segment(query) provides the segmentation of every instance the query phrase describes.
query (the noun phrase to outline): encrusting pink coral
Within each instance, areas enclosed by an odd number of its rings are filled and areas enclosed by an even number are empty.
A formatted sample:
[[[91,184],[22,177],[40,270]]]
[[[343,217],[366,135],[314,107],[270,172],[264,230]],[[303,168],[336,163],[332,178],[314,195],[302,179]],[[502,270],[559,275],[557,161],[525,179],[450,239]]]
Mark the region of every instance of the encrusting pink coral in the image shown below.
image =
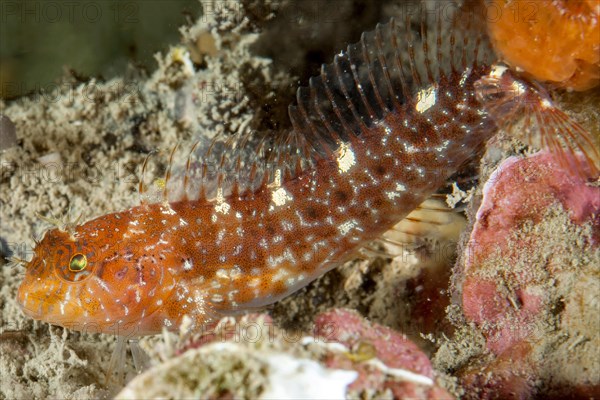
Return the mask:
[[[543,220],[549,207],[559,204],[568,211],[571,221],[578,225],[591,221],[597,228],[599,223],[600,199],[600,188],[591,186],[580,177],[571,174],[568,170],[560,168],[556,159],[551,153],[542,152],[524,159],[512,157],[504,161],[492,175],[484,187],[483,203],[477,213],[477,219],[470,237],[464,270],[465,278],[463,285],[463,306],[466,317],[477,324],[498,324],[508,316],[507,309],[522,323],[530,321],[544,306],[543,294],[528,290],[528,286],[537,284],[534,274],[528,274],[504,276],[505,282],[498,282],[498,277],[481,277],[481,266],[491,257],[501,256],[505,263],[517,264],[521,253],[531,251],[536,245],[536,237],[531,235],[518,235],[518,245],[511,245],[510,240],[518,234],[525,223],[537,224]],[[527,335],[528,326],[521,326],[522,330],[509,323],[505,328],[494,333],[496,339],[488,341],[488,348],[498,355]],[[592,239],[594,246],[599,243],[599,230],[594,228]],[[508,285],[508,292],[501,288]]]
[[[598,306],[581,291],[598,286],[600,215],[600,187],[580,176],[560,167],[560,161],[550,152],[541,152],[526,158],[512,157],[504,161],[490,177],[483,190],[483,198],[463,257],[462,282],[462,303],[464,316],[484,334],[487,348],[495,357],[482,368],[462,372],[463,383],[468,387],[489,389],[490,397],[520,393],[528,398],[542,380],[545,387],[554,387],[560,394],[574,389],[579,393],[592,393],[600,382],[584,369],[573,372],[558,371],[555,366],[561,357],[573,357],[572,350],[584,340],[593,346],[598,339],[595,325],[589,315],[596,315]],[[566,336],[574,341],[567,346],[563,343]],[[578,366],[571,366],[566,371],[577,370]]]
[[[394,398],[447,399],[453,398],[449,393],[434,382],[434,371],[429,359],[417,346],[400,333],[386,327],[368,322],[358,314],[349,310],[335,309],[316,316],[315,322],[315,332],[318,337],[326,337],[328,341],[340,343],[353,351],[346,356],[336,352],[329,355],[325,361],[326,365],[330,368],[352,369],[358,372],[359,376],[349,387],[349,391],[359,392],[376,388],[384,388],[390,391]],[[430,383],[420,382],[428,378]]]

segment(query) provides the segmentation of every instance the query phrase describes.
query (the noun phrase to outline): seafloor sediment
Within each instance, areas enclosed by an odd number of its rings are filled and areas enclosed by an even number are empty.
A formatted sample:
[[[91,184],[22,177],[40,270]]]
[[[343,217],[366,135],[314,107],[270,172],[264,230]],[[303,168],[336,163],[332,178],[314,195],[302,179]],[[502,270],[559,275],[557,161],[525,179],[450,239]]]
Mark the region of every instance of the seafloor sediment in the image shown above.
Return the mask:
[[[287,105],[293,101],[295,88],[349,42],[358,41],[361,32],[399,12],[392,2],[347,1],[298,3],[294,2],[223,2],[192,25],[181,28],[182,41],[157,56],[158,67],[148,78],[81,83],[66,76],[57,96],[31,96],[0,104],[0,112],[10,118],[17,130],[17,145],[2,152],[0,236],[5,246],[26,259],[28,246],[50,226],[35,214],[58,217],[83,214],[84,219],[127,208],[139,201],[136,190],[142,163],[150,150],[168,151],[176,141],[183,143],[225,132],[236,132],[247,126],[268,135],[287,126]],[[438,235],[415,251],[404,252],[392,259],[371,254],[365,259],[352,260],[266,310],[278,334],[251,343],[238,340],[229,357],[216,345],[213,356],[191,353],[182,364],[172,359],[191,342],[174,334],[141,339],[157,369],[161,389],[150,387],[152,378],[131,386],[123,396],[143,397],[147,392],[242,397],[254,397],[264,392],[270,359],[263,357],[265,352],[296,359],[314,360],[333,368],[343,369],[343,363],[319,346],[304,346],[299,338],[314,334],[314,317],[331,308],[350,308],[374,323],[388,327],[416,342],[433,361],[436,385],[455,396],[473,393],[494,381],[481,381],[486,374],[504,374],[511,362],[496,356],[486,345],[486,328],[469,321],[460,309],[463,255],[482,197],[482,186],[460,181],[450,196],[467,207],[452,223],[466,230]],[[123,387],[104,387],[104,373],[115,344],[114,337],[74,332],[28,319],[20,311],[14,298],[23,273],[21,267],[4,264],[0,276],[0,380],[1,398],[97,398],[113,395]],[[511,375],[501,383],[510,390],[524,387],[522,394],[542,393],[557,381],[568,388],[575,386],[584,395],[597,391],[600,356],[592,350],[598,343],[598,272],[600,253],[585,246],[594,227],[576,228],[570,223],[565,209],[553,208],[543,224],[529,228],[541,239],[540,251],[555,243],[567,243],[572,247],[560,250],[581,270],[570,271],[569,279],[581,280],[552,292],[550,312],[544,314],[542,334],[530,358],[552,360],[552,364],[535,362],[531,366],[514,354],[509,358],[523,361],[522,368],[540,372]],[[568,113],[598,137],[600,94],[566,94],[557,100]],[[486,182],[499,163],[509,155],[531,153],[526,147],[515,142],[498,140],[483,159],[477,182]],[[374,386],[352,395],[377,398],[394,396],[389,385]],[[579,301],[567,308],[573,321],[565,322],[562,302],[569,289]],[[368,348],[350,349],[353,364],[374,357]],[[160,157],[148,174],[158,175],[166,157]],[[169,377],[160,365],[185,368]],[[340,383],[350,376],[331,374],[332,382]],[[135,373],[131,359],[126,367],[130,379]],[[555,282],[548,280],[540,287],[549,289]],[[494,267],[486,266],[485,274],[494,275]],[[581,379],[581,374],[590,373],[590,380]],[[388,371],[388,380],[398,379]],[[307,362],[308,368],[321,368]]]

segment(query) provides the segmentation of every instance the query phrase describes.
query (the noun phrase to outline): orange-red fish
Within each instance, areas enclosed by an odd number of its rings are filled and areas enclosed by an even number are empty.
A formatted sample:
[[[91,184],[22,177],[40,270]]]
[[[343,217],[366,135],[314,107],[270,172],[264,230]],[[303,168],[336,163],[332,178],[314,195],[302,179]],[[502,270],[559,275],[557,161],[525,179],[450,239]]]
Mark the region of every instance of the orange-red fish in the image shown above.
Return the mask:
[[[146,202],[125,211],[104,215],[80,225],[50,230],[36,247],[18,294],[18,302],[30,317],[74,329],[133,335],[155,334],[165,328],[176,329],[187,314],[197,329],[216,317],[269,304],[299,289],[353,255],[363,245],[379,237],[440,188],[462,165],[476,157],[506,118],[513,119],[521,110],[532,111],[544,127],[540,132],[566,159],[573,148],[588,152],[590,161],[597,161],[585,132],[558,112],[543,89],[521,79],[508,68],[493,64],[495,57],[483,31],[454,23],[445,34],[441,21],[424,21],[421,32],[413,32],[408,22],[405,29],[393,21],[363,35],[361,41],[340,54],[303,88],[298,91],[297,104],[289,108],[293,128],[272,146],[265,163],[246,154],[263,154],[269,146],[256,146],[251,135],[216,142],[199,152],[195,145],[181,174],[167,174],[165,194],[160,202]],[[557,145],[559,138],[567,139],[565,148]]]

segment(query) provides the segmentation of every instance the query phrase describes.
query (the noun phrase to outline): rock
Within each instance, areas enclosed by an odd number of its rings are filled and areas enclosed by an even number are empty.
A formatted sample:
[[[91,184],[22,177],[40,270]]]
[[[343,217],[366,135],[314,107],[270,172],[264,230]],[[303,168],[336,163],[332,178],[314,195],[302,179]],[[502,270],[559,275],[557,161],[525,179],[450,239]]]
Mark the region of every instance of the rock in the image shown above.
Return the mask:
[[[275,399],[320,398],[344,398],[348,384],[356,378],[357,372],[325,368],[316,361],[298,357],[275,351],[261,351],[238,343],[228,342],[213,342],[199,348],[191,349],[183,354],[153,368],[135,378],[117,395],[115,399],[166,398],[247,398]]]
[[[395,398],[422,398],[449,399],[453,398],[447,391],[436,384],[434,380],[435,375],[430,360],[418,347],[403,335],[389,328],[368,322],[355,312],[342,309],[337,309],[320,314],[315,320],[315,336],[330,343],[338,343],[350,350],[349,354],[332,353],[326,356],[325,364],[331,368],[354,369],[360,376],[349,386],[349,392],[358,394],[362,392],[370,393],[383,388],[389,390]]]
[[[593,393],[600,383],[600,378],[595,372],[600,364],[600,355],[596,350],[600,344],[598,316],[600,307],[591,288],[600,288],[600,189],[568,169],[561,168],[555,156],[546,151],[526,158],[511,158],[504,161],[490,177],[483,190],[483,199],[463,257],[462,282],[462,306],[467,322],[474,323],[486,339],[486,346],[491,355],[490,359],[477,367],[461,371],[461,378],[468,391],[475,391],[483,398],[513,397],[522,398],[535,394]]]

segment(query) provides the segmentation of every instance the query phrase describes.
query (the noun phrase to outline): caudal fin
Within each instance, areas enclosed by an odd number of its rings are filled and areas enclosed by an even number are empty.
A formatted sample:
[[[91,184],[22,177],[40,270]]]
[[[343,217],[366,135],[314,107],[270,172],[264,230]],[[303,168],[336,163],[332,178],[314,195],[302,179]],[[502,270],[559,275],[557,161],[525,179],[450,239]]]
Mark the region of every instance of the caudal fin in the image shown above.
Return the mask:
[[[485,108],[493,117],[498,125],[514,134],[524,137],[527,143],[535,147],[547,148],[558,156],[561,167],[568,169],[577,175],[589,179],[597,179],[600,173],[600,155],[598,151],[598,146],[588,131],[558,108],[546,90],[539,84],[520,77],[513,71],[501,64],[497,64],[491,68],[491,73],[475,83],[476,95]],[[577,157],[577,153],[583,154],[583,158]]]

